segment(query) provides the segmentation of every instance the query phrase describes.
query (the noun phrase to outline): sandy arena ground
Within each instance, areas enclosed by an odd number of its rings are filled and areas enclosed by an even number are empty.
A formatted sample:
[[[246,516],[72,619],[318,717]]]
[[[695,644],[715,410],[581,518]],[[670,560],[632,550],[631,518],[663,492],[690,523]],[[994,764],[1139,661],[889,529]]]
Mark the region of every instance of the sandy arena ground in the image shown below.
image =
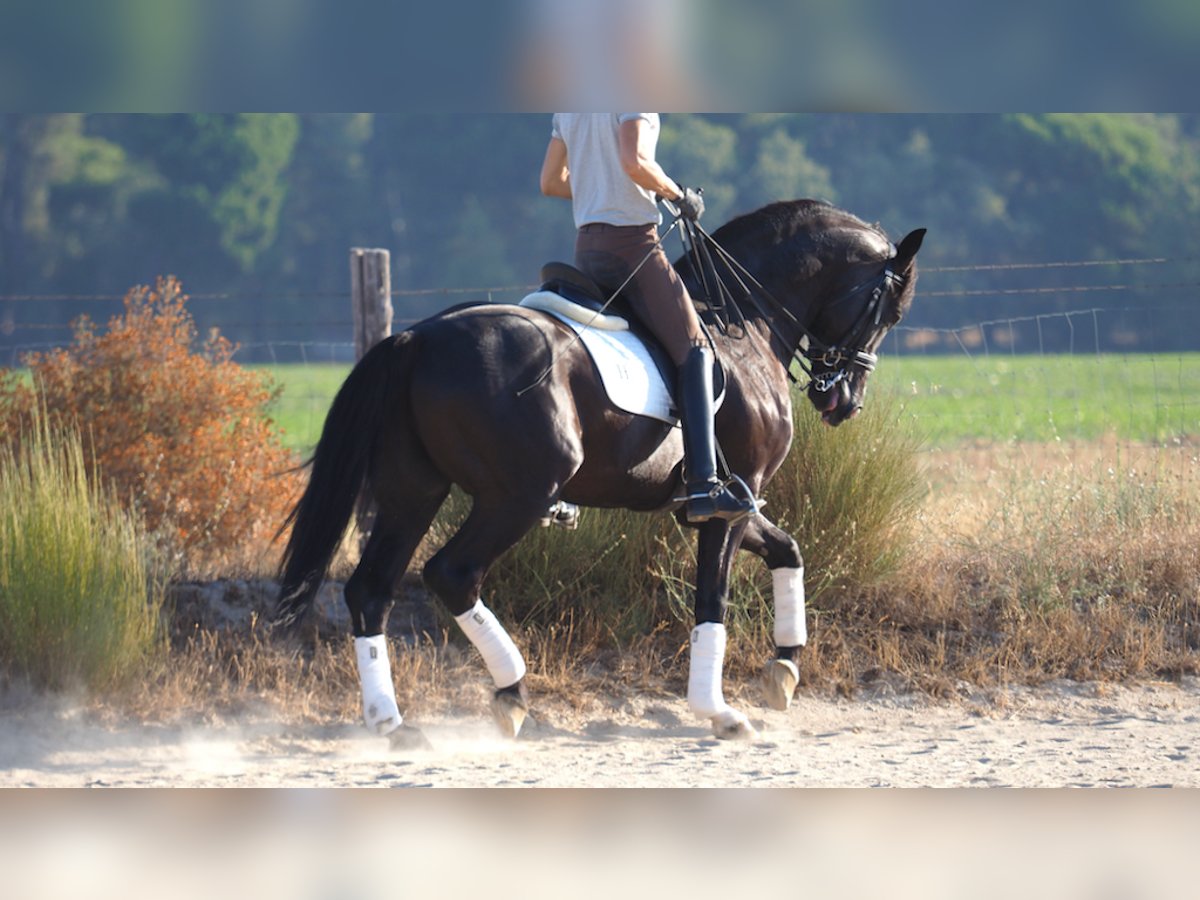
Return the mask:
[[[555,709],[543,710],[515,742],[502,739],[485,716],[449,717],[420,722],[433,749],[396,752],[355,724],[318,727],[280,724],[264,717],[202,727],[169,727],[129,723],[103,727],[77,711],[10,705],[0,717],[0,787],[738,787],[761,786],[814,787],[1020,787],[1199,786],[1200,774],[1194,743],[1200,728],[1200,679],[1186,678],[1180,685],[1157,683],[1123,686],[1064,683],[949,701],[906,695],[845,699],[801,695],[786,713],[751,707],[750,691],[740,704],[760,731],[757,741],[721,742],[689,715],[683,698],[622,700],[607,713],[583,717]]]

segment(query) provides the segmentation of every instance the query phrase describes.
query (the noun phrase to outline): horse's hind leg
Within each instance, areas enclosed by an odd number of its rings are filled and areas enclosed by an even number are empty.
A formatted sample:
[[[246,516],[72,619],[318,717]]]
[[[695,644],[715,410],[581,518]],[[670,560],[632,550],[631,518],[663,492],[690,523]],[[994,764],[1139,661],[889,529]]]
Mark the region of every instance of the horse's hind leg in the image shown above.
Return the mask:
[[[526,705],[523,681],[526,670],[524,659],[507,632],[480,597],[481,585],[492,563],[538,523],[547,506],[535,493],[519,500],[507,495],[476,496],[471,512],[460,529],[426,565],[423,574],[427,586],[438,596],[482,657],[495,685],[493,713],[499,726],[509,737],[516,737],[525,718]]]
[[[411,558],[447,493],[446,488],[419,498],[410,498],[402,518],[395,504],[381,505],[359,563],[345,587],[345,601],[350,612],[363,701],[364,719],[368,728],[382,735],[389,735],[394,745],[419,745],[425,743],[419,733],[404,724],[397,704],[384,631],[388,614],[394,602],[393,593]]]
[[[743,538],[742,548],[763,558],[772,574],[773,584],[775,658],[768,663],[764,675],[763,686],[766,703],[773,709],[786,710],[789,706],[799,681],[798,661],[800,650],[807,640],[803,560],[797,543],[792,537],[760,515],[750,523]]]

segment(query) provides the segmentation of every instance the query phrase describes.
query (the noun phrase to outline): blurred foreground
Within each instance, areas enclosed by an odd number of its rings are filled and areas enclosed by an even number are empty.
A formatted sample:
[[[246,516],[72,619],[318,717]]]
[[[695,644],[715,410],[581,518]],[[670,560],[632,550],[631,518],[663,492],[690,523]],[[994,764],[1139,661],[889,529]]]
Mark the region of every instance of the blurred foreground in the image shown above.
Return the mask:
[[[4,796],[0,843],[7,897],[197,898],[217,895],[290,898],[457,897],[481,894],[530,898],[649,897],[689,890],[701,896],[760,894],[780,890],[805,896],[855,898],[1048,898],[1072,900],[1192,897],[1190,852],[1200,834],[1190,797],[1182,793],[817,792],[491,793],[418,794],[291,792],[129,794],[11,793]]]

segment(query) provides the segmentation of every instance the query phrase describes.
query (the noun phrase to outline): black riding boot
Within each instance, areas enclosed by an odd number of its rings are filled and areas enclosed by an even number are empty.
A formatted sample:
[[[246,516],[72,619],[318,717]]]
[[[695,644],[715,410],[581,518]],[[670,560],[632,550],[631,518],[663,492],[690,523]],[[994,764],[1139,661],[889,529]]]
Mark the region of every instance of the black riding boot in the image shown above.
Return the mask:
[[[716,453],[713,417],[713,361],[711,349],[701,346],[693,346],[679,372],[678,396],[685,454],[684,466],[686,489],[686,517],[689,522],[698,523],[714,518],[721,518],[735,521],[755,512],[758,506],[753,499],[736,497],[716,476]]]

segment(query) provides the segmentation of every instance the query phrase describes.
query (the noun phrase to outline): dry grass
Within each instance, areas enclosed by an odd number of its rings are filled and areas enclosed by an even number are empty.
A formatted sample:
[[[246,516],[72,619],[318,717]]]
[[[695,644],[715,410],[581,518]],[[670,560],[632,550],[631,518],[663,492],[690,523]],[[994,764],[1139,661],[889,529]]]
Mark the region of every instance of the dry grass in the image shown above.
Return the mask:
[[[144,681],[90,701],[92,710],[102,717],[132,717],[148,722],[214,724],[260,717],[303,725],[360,721],[361,711],[352,640],[348,635],[321,639],[299,648],[275,643],[263,629],[249,631],[201,630],[178,640],[167,663],[156,667]],[[538,704],[587,713],[627,693],[650,694],[678,689],[686,672],[668,672],[673,654],[663,655],[661,645],[652,640],[621,654],[600,647],[574,630],[568,615],[561,628],[528,629],[515,633],[529,664],[528,686]],[[491,696],[491,681],[476,653],[444,635],[410,645],[393,639],[390,652],[398,702],[406,717],[418,720],[451,712],[485,717]]]
[[[1200,670],[1200,467],[1194,447],[1153,448],[1107,442],[1074,447],[1014,445],[924,454],[922,467],[930,489],[917,516],[908,555],[892,573],[867,587],[830,587],[809,608],[810,641],[801,658],[802,684],[811,690],[852,695],[881,687],[950,697],[970,686],[1000,686],[1061,678],[1105,681],[1175,677]],[[302,653],[281,649],[253,629],[249,634],[198,632],[177,639],[170,659],[153,677],[110,703],[148,719],[236,715],[266,708],[289,719],[314,722],[358,720],[358,683],[349,635],[325,636]],[[585,713],[626,696],[684,692],[687,666],[687,616],[673,614],[670,593],[682,589],[678,582],[646,606],[668,612],[656,625],[616,638],[605,610],[569,602],[512,630],[529,663],[528,685],[539,703]],[[484,715],[491,682],[476,655],[451,628],[412,648],[395,644],[392,655],[398,698],[407,715],[417,718],[452,711]],[[729,696],[738,697],[770,653],[762,572],[749,558],[734,612],[759,623],[732,633],[726,672]],[[658,574],[677,581],[687,563],[686,557],[658,564]],[[548,544],[572,538],[547,532],[537,538]]]
[[[1106,442],[1087,446],[1012,446],[931,455],[927,465],[932,488],[919,521],[923,537],[907,564],[892,578],[866,592],[847,592],[814,611],[801,675],[807,684],[827,683],[843,691],[892,675],[906,685],[937,693],[952,691],[962,681],[978,684],[1030,683],[1059,678],[1090,680],[1175,677],[1200,670],[1200,470],[1194,449],[1150,448]]]

